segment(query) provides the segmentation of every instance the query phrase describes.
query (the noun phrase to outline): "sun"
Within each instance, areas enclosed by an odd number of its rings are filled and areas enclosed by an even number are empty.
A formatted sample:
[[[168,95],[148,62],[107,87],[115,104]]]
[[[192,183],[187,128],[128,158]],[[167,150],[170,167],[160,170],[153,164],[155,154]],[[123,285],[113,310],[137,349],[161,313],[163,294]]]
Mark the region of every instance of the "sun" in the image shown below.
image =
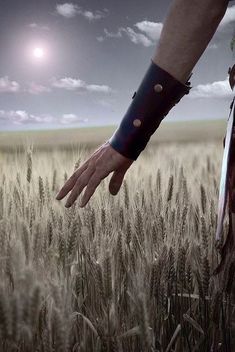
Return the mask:
[[[39,47],[35,47],[33,51],[33,56],[38,59],[42,59],[44,57],[45,53],[43,48]]]

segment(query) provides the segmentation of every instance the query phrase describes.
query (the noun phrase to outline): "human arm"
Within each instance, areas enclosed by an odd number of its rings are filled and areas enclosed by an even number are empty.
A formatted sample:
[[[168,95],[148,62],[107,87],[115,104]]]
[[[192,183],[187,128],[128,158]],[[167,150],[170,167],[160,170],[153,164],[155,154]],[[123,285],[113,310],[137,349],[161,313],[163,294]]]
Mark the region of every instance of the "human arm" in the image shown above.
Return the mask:
[[[177,79],[183,83],[186,82],[187,78],[192,71],[214,34],[227,9],[228,4],[228,0],[176,0],[172,2],[165,19],[160,38],[153,57],[153,61],[168,72]]]
[[[168,72],[180,82],[184,83],[192,69],[205,49],[217,28],[226,10],[228,4],[228,0],[174,0],[171,5],[165,19],[160,38],[153,60],[157,64]],[[109,192],[114,195],[117,194],[120,188],[125,174],[133,160],[119,153],[110,143],[106,142],[101,146],[88,158],[84,164],[80,166],[66,182],[56,197],[59,201],[71,191],[67,201],[66,206],[70,207],[75,201],[85,187],[86,189],[80,206],[85,206],[101,181],[113,171],[113,174],[109,184]]]

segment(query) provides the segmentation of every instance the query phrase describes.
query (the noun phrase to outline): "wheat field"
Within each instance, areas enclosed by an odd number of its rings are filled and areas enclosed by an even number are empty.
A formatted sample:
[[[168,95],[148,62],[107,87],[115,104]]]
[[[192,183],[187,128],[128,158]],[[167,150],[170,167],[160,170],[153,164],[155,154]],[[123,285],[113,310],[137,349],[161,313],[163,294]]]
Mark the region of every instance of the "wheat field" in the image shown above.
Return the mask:
[[[0,287],[0,351],[45,352],[63,352],[67,351],[82,352],[129,352],[234,351],[235,337],[233,268],[226,271],[223,276],[213,276],[213,270],[219,262],[219,254],[215,247],[214,239],[216,226],[220,171],[223,150],[221,142],[201,143],[174,143],[149,146],[127,172],[122,186],[116,197],[108,193],[108,183],[111,176],[104,179],[86,207],[80,209],[76,203],[70,209],[64,208],[64,202],[55,201],[56,194],[70,175],[89,155],[91,150],[87,147],[53,148],[42,150],[29,146],[23,150],[0,150],[0,244],[1,248]],[[228,220],[226,216],[224,227],[224,236],[228,227]]]

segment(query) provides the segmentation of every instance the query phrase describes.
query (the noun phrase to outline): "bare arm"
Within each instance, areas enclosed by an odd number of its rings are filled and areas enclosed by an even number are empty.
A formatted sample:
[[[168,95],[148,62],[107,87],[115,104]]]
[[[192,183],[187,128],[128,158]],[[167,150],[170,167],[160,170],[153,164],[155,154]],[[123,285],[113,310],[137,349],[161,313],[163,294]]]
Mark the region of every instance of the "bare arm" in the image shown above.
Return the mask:
[[[181,82],[185,83],[190,73],[208,44],[224,15],[228,4],[228,0],[174,0],[166,17],[159,42],[156,48],[156,52],[152,60],[159,66],[164,69]],[[57,195],[57,199],[61,200],[71,191],[66,203],[66,207],[70,207],[74,202],[86,186],[86,190],[81,201],[81,207],[85,206],[102,180],[112,172],[114,172],[110,180],[109,187],[110,193],[114,195],[118,193],[125,175],[133,160],[127,158],[116,151],[110,144],[106,142],[97,149],[73,174],[67,181]]]
[[[185,83],[190,73],[209,43],[226,11],[228,4],[228,0],[174,0],[171,4],[164,22],[161,34],[153,59],[154,62],[171,74],[177,79],[183,83]]]

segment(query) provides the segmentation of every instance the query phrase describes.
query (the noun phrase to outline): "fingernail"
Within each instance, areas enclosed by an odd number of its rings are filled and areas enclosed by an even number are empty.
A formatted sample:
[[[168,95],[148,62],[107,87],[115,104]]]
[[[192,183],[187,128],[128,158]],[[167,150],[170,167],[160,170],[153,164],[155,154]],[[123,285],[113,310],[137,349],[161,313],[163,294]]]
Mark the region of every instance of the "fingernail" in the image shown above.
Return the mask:
[[[66,208],[70,207],[71,203],[70,205],[70,202],[66,202],[65,206]]]

